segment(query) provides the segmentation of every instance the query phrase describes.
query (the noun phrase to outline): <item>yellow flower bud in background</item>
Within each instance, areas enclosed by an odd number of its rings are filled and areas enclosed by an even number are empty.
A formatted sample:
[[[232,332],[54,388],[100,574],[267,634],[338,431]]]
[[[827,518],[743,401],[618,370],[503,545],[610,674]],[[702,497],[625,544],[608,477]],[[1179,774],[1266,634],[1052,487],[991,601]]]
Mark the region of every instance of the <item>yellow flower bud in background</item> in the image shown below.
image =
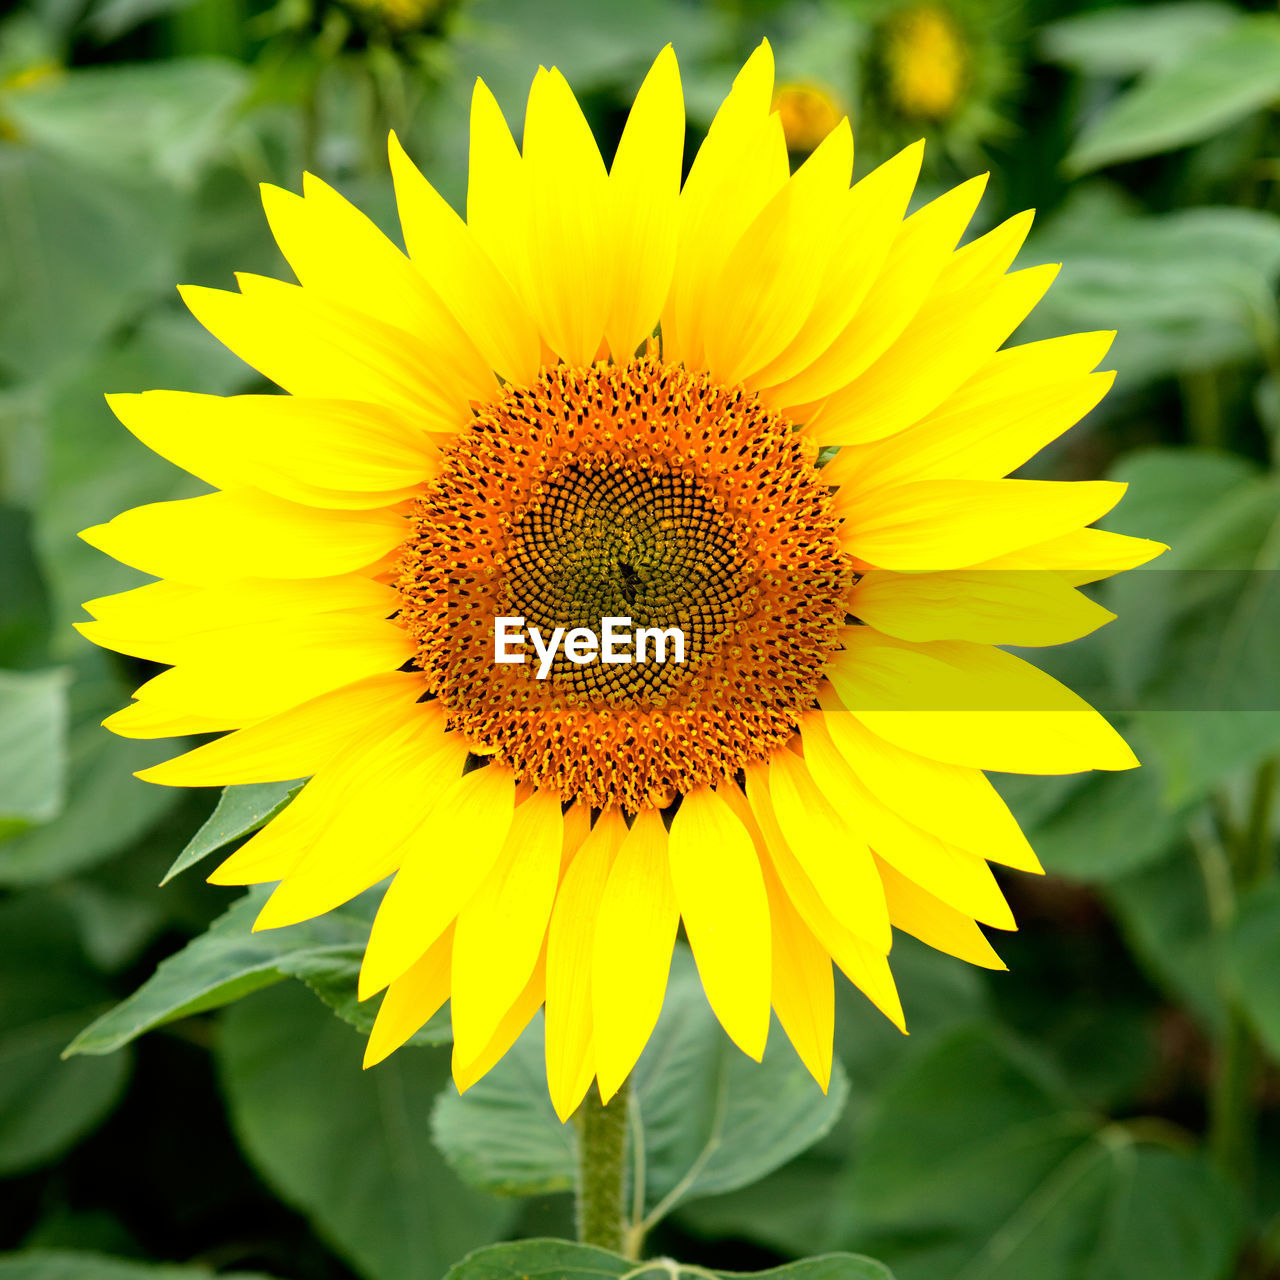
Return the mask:
[[[839,102],[833,92],[815,82],[797,82],[780,83],[774,95],[773,108],[780,115],[788,150],[794,152],[806,153],[815,149],[848,112]]]
[[[946,11],[932,4],[925,4],[902,11],[891,19],[884,32],[883,60],[888,98],[902,115],[923,119],[943,120],[953,112],[965,87],[969,60],[963,37],[954,20]]]

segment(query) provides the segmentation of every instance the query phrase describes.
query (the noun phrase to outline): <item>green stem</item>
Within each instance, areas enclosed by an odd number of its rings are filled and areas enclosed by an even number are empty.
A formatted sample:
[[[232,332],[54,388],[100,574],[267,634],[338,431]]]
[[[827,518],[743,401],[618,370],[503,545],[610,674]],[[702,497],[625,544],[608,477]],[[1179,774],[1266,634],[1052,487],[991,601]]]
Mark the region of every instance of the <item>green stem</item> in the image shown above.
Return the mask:
[[[1227,992],[1228,1024],[1218,1048],[1210,1097],[1209,1147],[1212,1157],[1220,1169],[1244,1188],[1252,1187],[1256,1160],[1256,1088],[1263,1058],[1249,1022],[1233,992]],[[1245,892],[1264,883],[1276,873],[1275,854],[1271,833],[1271,813],[1277,778],[1277,762],[1271,759],[1259,767],[1246,828],[1235,836],[1235,889]],[[1234,906],[1221,932],[1225,933],[1235,916]]]
[[[607,1107],[601,1101],[594,1083],[577,1113],[579,1152],[577,1191],[577,1213],[578,1237],[581,1242],[620,1252],[627,1240],[627,1225],[624,1212],[626,1165],[628,1085],[624,1083]]]
[[[1189,435],[1194,444],[1203,448],[1221,449],[1224,445],[1222,416],[1216,372],[1197,370],[1182,375],[1180,381]]]
[[[1244,871],[1249,886],[1262,885],[1274,876],[1276,869],[1276,848],[1271,836],[1271,819],[1277,781],[1278,763],[1274,758],[1263,763],[1257,774],[1251,808],[1247,836],[1248,863]]]
[[[1211,1157],[1220,1170],[1242,1187],[1250,1187],[1254,1171],[1254,1094],[1259,1058],[1250,1027],[1235,1005],[1229,1009],[1227,1029],[1219,1045],[1209,1100],[1210,1112],[1209,1145]]]

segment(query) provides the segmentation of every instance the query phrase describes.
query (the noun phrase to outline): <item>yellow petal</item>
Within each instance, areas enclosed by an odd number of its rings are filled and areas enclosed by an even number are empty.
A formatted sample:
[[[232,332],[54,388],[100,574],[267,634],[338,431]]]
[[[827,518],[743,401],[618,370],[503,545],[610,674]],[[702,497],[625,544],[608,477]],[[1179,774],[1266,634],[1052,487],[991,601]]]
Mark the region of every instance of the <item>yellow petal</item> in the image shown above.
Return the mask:
[[[770,821],[776,824],[778,838],[785,843],[837,920],[873,947],[887,954],[891,943],[890,927],[881,889],[864,833],[847,826],[829,797],[825,796],[798,755],[786,749],[773,754],[767,765],[767,788],[759,787],[751,802],[767,840],[771,839]]]
[[[185,736],[221,732],[239,727],[239,722],[232,718],[211,718],[182,713],[140,702],[134,702],[102,721],[103,726],[122,737],[144,739]]]
[[[1096,769],[1118,770],[1136,767],[1138,761],[1123,740],[1100,715],[1066,687],[1021,659],[993,647],[958,641],[941,641],[913,646],[890,640],[865,627],[845,631],[845,648],[828,667],[828,676],[841,701],[874,733],[910,751],[955,764],[1014,773],[1057,774]]]
[[[556,70],[539,70],[532,83],[526,113],[523,153],[524,170],[530,194],[528,239],[530,292],[526,300],[535,314],[543,338],[566,363],[579,365],[591,362],[600,346],[613,306],[615,258],[612,250],[616,236],[606,172],[592,133],[564,77]]]
[[[522,299],[528,300],[530,290],[529,191],[525,166],[494,96],[483,82],[477,79],[471,103],[467,206],[467,224],[476,242]]]
[[[669,863],[676,899],[709,1003],[730,1037],[747,1054],[758,1061],[763,1055],[769,1027],[771,977],[768,902],[759,862],[750,834],[722,797],[705,785],[686,793],[672,823],[669,839]]]
[[[223,397],[169,391],[107,396],[107,400],[119,420],[150,449],[219,488],[256,488],[296,502],[323,507],[369,507],[393,505],[437,472],[439,452],[431,438],[403,412],[349,401],[317,400],[276,395]]]
[[[1043,266],[1005,276],[992,287],[975,286],[975,291],[950,292],[928,302],[898,339],[872,366],[855,380],[830,396],[810,421],[811,435],[821,444],[843,444],[880,439],[896,434],[937,408],[995,352],[1039,302],[1058,272],[1057,266]]]
[[[1012,264],[1030,231],[1034,216],[1033,211],[1023,211],[1009,218],[988,232],[975,238],[954,254],[940,275],[934,290],[934,296],[966,292],[1005,273]]]
[[[544,789],[517,806],[507,839],[494,867],[459,916],[455,932],[453,993],[451,1012],[456,1050],[460,1061],[469,1062],[479,1056],[528,981],[544,943],[559,876],[564,836],[559,796]]]
[[[466,752],[456,734],[446,738],[439,706],[430,702],[390,730],[376,723],[367,729],[358,724],[351,726],[344,749],[314,774],[285,809],[225,859],[207,879],[213,884],[240,885],[279,882],[294,874],[317,848],[321,865],[337,865],[334,888],[359,879],[372,860],[384,858],[384,849],[364,835],[334,856],[331,828],[340,827],[347,840],[351,840],[351,817],[344,816],[344,810],[359,810],[365,832],[404,826],[406,813],[421,813],[421,808],[400,800],[387,816],[370,810],[379,797],[377,781],[385,766],[394,775],[419,768],[417,755],[442,756],[452,752],[454,778],[459,772]],[[288,895],[264,917],[260,914],[256,928],[284,922]],[[397,862],[393,859],[385,872],[356,885],[329,905],[336,905],[390,874]],[[325,876],[317,886],[314,876],[306,876],[300,885],[322,896],[331,890]],[[301,895],[295,891],[291,899],[298,904]]]
[[[998,928],[1013,928],[1012,914],[985,860],[923,831],[880,802],[845,763],[826,732],[822,712],[813,712],[802,718],[800,728],[805,748],[805,763],[814,781],[845,823],[871,845],[876,857],[925,887],[951,907]]]
[[[486,1074],[505,1054],[528,1025],[544,1001],[546,956],[545,949],[539,957],[533,973],[525,987],[502,1018],[493,1036],[480,1055],[470,1062],[461,1061],[455,1041],[452,1063],[453,1076],[459,1092],[464,1092]]]
[[[804,326],[826,276],[850,178],[854,143],[847,119],[834,129],[751,223],[729,253],[718,277],[710,283],[701,300],[707,370],[720,382],[731,385],[746,379],[779,354]]]
[[[405,972],[458,916],[496,862],[510,828],[514,806],[514,782],[508,769],[492,764],[464,775],[441,793],[409,837],[404,860],[378,910],[360,971],[359,998],[364,999],[380,990]]]
[[[849,552],[872,566],[888,569],[933,571],[969,567],[1019,548],[1056,537],[1097,520],[1119,501],[1127,486],[1111,481],[1060,482],[1027,480],[923,480],[855,494],[838,491],[835,510],[844,518],[840,539]]]
[[[197,320],[235,354],[291,394],[306,397],[356,400],[393,408],[417,417],[425,431],[454,432],[470,417],[469,403],[458,384],[439,368],[434,351],[423,339],[332,301],[307,294],[302,288],[257,276],[240,275],[240,294],[187,285],[178,291]]]
[[[301,859],[293,866],[265,904],[256,921],[254,930],[280,927],[316,917],[343,904],[396,872],[406,855],[405,843],[420,827],[423,818],[459,776],[467,751],[460,735],[444,732],[443,718],[423,717],[382,741],[358,740],[337,765],[322,771],[306,786],[307,795],[317,795],[320,819]]]
[[[784,411],[825,397],[852,382],[890,348],[923,305],[978,204],[986,182],[985,176],[970,180],[919,209],[902,223],[882,268],[856,314],[823,355],[790,380],[769,389],[762,398],[771,407]]]
[[[398,596],[394,589],[367,577],[353,574],[324,578],[284,580],[272,579],[245,579],[203,588],[165,580],[87,602],[84,606],[108,633],[166,645],[189,637],[251,624],[280,622],[323,613],[355,611],[383,619],[395,612]]]
[[[861,577],[850,596],[850,610],[860,620],[884,634],[909,642],[956,639],[988,644],[1023,646],[1057,645],[1083,637],[1113,619],[1115,615],[1074,589],[1064,576],[1050,571],[969,569],[932,573],[903,574],[874,569]]]
[[[539,365],[541,348],[535,322],[505,276],[483,250],[471,230],[410,161],[395,135],[391,134],[389,152],[401,225],[410,258],[501,378],[518,385],[531,381]]]
[[[666,987],[679,918],[669,865],[666,830],[660,815],[652,809],[640,812],[621,844],[602,897],[595,928],[592,961],[592,1002],[597,1075],[602,1098],[607,1101],[631,1072],[658,1019]]]
[[[1026,391],[1083,376],[1096,368],[1108,351],[1115,337],[1115,331],[1093,331],[1062,336],[1007,348],[996,353],[958,393],[966,401],[978,402],[1003,393]]]
[[[305,199],[266,184],[262,189],[264,206],[276,241],[306,292],[347,305],[411,335],[428,345],[435,352],[435,367],[461,401],[483,397],[496,389],[491,367],[424,277],[370,219],[313,174],[304,178]]]
[[[1039,873],[1043,870],[1001,797],[980,770],[944,763],[904,750],[871,732],[855,715],[838,707],[825,690],[820,692],[825,730],[855,776],[882,803],[918,827],[980,856],[1024,871]]]
[[[421,712],[422,678],[417,674],[395,671],[356,682],[140,772],[136,775],[149,782],[175,786],[218,786],[291,780],[316,773],[351,740],[353,727],[380,726],[389,732]]]
[[[1168,550],[1166,544],[1092,528],[1085,528],[1005,554],[976,566],[988,571],[1042,570],[1060,573],[1075,586],[1099,580],[1145,563]]]
[[[703,300],[712,282],[717,279],[732,248],[755,217],[789,179],[789,164],[780,120],[770,114],[773,79],[773,54],[766,41],[757,48],[739,73],[728,96],[721,105],[692,164],[679,200],[679,243],[671,290],[661,317],[663,359],[701,369],[704,358]]]
[[[830,483],[872,490],[891,484],[930,479],[961,479],[990,480],[1006,476],[1079,421],[1102,399],[1114,381],[1113,373],[1099,373],[1032,388],[984,384],[982,396],[961,389],[913,427],[882,440],[842,449],[823,471]]]
[[[604,810],[567,869],[553,908],[547,939],[546,991],[546,1064],[548,1085],[553,1106],[562,1123],[574,1113],[595,1073],[592,1051],[592,951],[599,910],[615,856],[627,832],[619,810]]]
[[[310,578],[342,574],[366,567],[398,547],[409,534],[406,520],[391,510],[359,511],[319,511],[250,488],[137,507],[80,533],[82,540],[120,561],[154,575],[197,584],[225,582],[246,577]]]
[[[420,959],[389,987],[383,999],[367,1042],[363,1065],[367,1069],[384,1060],[420,1030],[449,997],[452,929],[445,931]]]
[[[616,282],[606,334],[614,360],[626,361],[654,329],[663,308],[675,266],[677,246],[677,203],[681,181],[685,118],[678,66],[670,44],[658,56],[636,96],[609,172],[609,187],[616,240],[614,249]]]
[[[136,697],[153,705],[212,718],[225,715],[245,724],[265,719],[330,691],[374,675],[396,671],[412,658],[415,646],[407,633],[394,622],[358,612],[340,612],[301,617],[281,623],[251,624],[168,642],[173,658],[178,665],[152,678],[138,689]]]
[[[838,224],[832,236],[832,249],[814,303],[799,333],[780,353],[746,381],[751,390],[760,390],[786,382],[820,358],[851,321],[881,269],[896,235],[920,169],[925,144],[919,140],[857,182],[843,198]]]
[[[796,1051],[825,1094],[829,1087],[833,1054],[834,1020],[834,985],[830,957],[793,906],[769,859],[761,859],[771,915],[772,1002],[780,1023]]]
[[[933,948],[983,968],[1004,970],[1008,967],[1002,962],[976,923],[969,917],[942,902],[885,862],[880,867],[893,924]]]
[[[762,858],[767,857],[788,897],[803,921],[846,976],[901,1030],[905,1030],[904,1015],[886,955],[868,944],[838,921],[778,832],[768,799],[767,773],[764,765],[752,764],[746,770],[750,809],[757,818],[758,845]]]

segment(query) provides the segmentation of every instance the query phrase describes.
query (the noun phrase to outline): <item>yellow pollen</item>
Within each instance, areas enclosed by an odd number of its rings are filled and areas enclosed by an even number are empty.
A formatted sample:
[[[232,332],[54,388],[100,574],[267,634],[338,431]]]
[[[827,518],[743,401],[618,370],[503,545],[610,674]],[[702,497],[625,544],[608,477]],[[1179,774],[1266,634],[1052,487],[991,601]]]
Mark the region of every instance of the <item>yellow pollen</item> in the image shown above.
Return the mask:
[[[786,743],[813,699],[824,665],[838,646],[854,569],[837,542],[829,491],[815,468],[814,447],[750,395],[648,357],[628,364],[545,368],[530,387],[511,389],[478,413],[444,454],[440,474],[415,505],[412,534],[398,560],[399,621],[416,641],[416,666],[474,752],[503,760],[518,779],[599,808],[616,803],[631,811],[664,804],[697,784],[722,781]],[[537,660],[513,666],[494,663],[494,619],[518,616],[545,636],[555,628],[599,630],[604,617],[630,617],[633,627],[682,630],[686,661],[574,664],[561,651],[544,679],[537,679]]]

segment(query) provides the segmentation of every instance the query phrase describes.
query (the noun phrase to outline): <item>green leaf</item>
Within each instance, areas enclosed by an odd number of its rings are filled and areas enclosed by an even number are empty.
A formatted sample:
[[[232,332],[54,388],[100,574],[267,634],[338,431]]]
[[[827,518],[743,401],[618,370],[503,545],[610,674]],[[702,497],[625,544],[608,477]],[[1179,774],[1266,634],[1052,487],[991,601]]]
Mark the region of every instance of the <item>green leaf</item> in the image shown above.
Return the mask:
[[[1108,478],[1129,486],[1122,503],[1100,522],[1106,529],[1151,538],[1168,543],[1180,556],[1189,527],[1209,508],[1227,499],[1242,485],[1258,477],[1259,467],[1236,454],[1195,448],[1154,447],[1129,453],[1108,471]]]
[[[1046,779],[1004,775],[994,778],[1048,872],[1084,882],[1105,882],[1161,858],[1184,830],[1181,817],[1163,803],[1160,775],[1154,770],[1145,768],[1124,772],[1081,775],[1062,780],[1068,785],[1046,786]],[[1041,791],[1056,795],[1057,803],[1047,812],[1034,812],[1041,804]],[[1142,744],[1128,734],[1141,760],[1146,755]]]
[[[358,978],[365,948],[363,941],[329,948],[294,950],[282,956],[279,967],[282,973],[300,980],[340,1018],[367,1036],[371,1032],[377,1013],[377,1002],[358,999]],[[437,1045],[452,1042],[452,1030],[447,1004],[405,1043],[412,1045]]]
[[[644,1137],[645,1207],[666,1212],[686,1201],[728,1191],[756,1181],[821,1138],[839,1118],[849,1086],[837,1062],[828,1095],[823,1095],[775,1024],[763,1063],[754,1063],[732,1045],[708,1008],[691,956],[682,948],[677,952],[662,1014],[631,1079],[631,1093]],[[534,1194],[573,1186],[576,1132],[556,1119],[547,1095],[541,1020],[530,1027],[503,1061],[463,1096],[451,1089],[441,1096],[434,1119],[437,1142],[462,1176],[476,1186],[505,1193]]]
[[[398,1054],[366,1073],[360,1070],[362,1040],[297,987],[286,985],[231,1008],[223,1020],[218,1045],[220,1071],[235,1127],[245,1151],[281,1197],[307,1215],[315,1227],[369,1280],[437,1280],[461,1254],[500,1236],[510,1219],[512,1209],[461,1184],[431,1144],[429,1119],[433,1101],[449,1076],[449,1051],[437,1048]]]
[[[1172,1000],[1198,1020],[1209,1034],[1215,1034],[1224,1029],[1226,1020],[1218,979],[1222,967],[1221,946],[1210,915],[1204,871],[1190,846],[1184,842],[1175,847],[1165,858],[1106,885],[1106,898],[1117,918],[1131,952]]]
[[[840,974],[836,976],[835,1050],[849,1077],[849,1100],[837,1124],[826,1137],[761,1180],[734,1191],[687,1204],[678,1211],[679,1220],[704,1238],[733,1237],[756,1241],[780,1253],[801,1255],[814,1250],[835,1247],[830,1228],[844,1194],[839,1178],[882,1091],[943,1036],[962,1025],[993,1016],[982,973],[903,935],[894,939],[893,966],[911,1035],[904,1036]]]
[[[337,950],[347,955],[352,944],[362,947],[369,930],[369,918],[355,904],[299,925],[253,933],[249,931],[267,893],[257,890],[239,900],[205,932],[159,965],[154,975],[134,993],[81,1031],[66,1049],[67,1056],[109,1054],[155,1027],[231,1003],[288,975],[288,964],[298,964],[309,954]]]
[[[1169,553],[1150,566],[1105,584],[1104,601],[1119,616],[1101,637],[1102,648],[1116,690],[1136,708],[1141,740],[1140,757],[1157,766],[1166,809],[1192,804],[1236,772],[1249,769],[1280,747],[1280,669],[1274,659],[1274,639],[1280,620],[1280,486],[1239,458],[1207,451],[1167,449],[1144,452],[1122,462],[1112,475],[1130,485],[1130,497],[1108,524],[1119,531],[1149,530],[1173,544]]]
[[[1209,0],[1180,0],[1176,2],[1136,6],[1123,5],[1079,14],[1046,25],[1038,34],[1039,48],[1047,59],[1095,75],[1123,77],[1173,64],[1194,52],[1203,42],[1235,24],[1240,12],[1230,5]]]
[[[1090,1114],[1076,1107],[1047,1068],[1025,1049],[985,1028],[972,1028],[946,1040],[886,1092],[856,1159],[848,1188],[848,1243],[882,1255],[900,1280],[933,1280],[942,1275],[962,1275],[968,1280],[1120,1280],[1139,1275],[1158,1275],[1163,1280],[1220,1280],[1235,1253],[1242,1224],[1241,1207],[1232,1189],[1198,1156],[1146,1145],[1125,1125],[1100,1126]]]
[[[666,1257],[639,1264],[592,1246],[557,1240],[529,1240],[487,1247],[465,1258],[448,1272],[444,1280],[604,1280],[607,1276],[635,1280],[729,1280],[749,1274],[757,1280],[894,1280],[886,1266],[869,1258],[840,1253],[809,1258],[764,1271],[751,1273],[711,1271],[701,1266],[686,1266]]]
[[[189,183],[225,144],[232,115],[248,86],[247,72],[235,63],[208,57],[77,69],[5,100],[5,113],[23,141],[88,168],[158,177],[172,183]]]
[[[176,307],[167,307],[149,312],[121,344],[76,365],[73,374],[50,391],[44,430],[46,451],[44,492],[36,513],[36,547],[52,597],[55,636],[62,636],[70,652],[96,651],[72,631],[72,624],[87,619],[80,605],[86,600],[140,586],[146,580],[138,571],[112,560],[79,538],[80,531],[134,506],[207,492],[207,487],[146,448],[114,418],[104,399],[104,392],[132,392],[170,386],[224,396],[244,388],[251,378],[244,365]],[[164,267],[163,292],[171,296],[176,264]],[[79,305],[77,294],[66,305]]]
[[[1115,329],[1119,332],[1104,364],[1117,370],[1119,385],[1129,391],[1143,381],[1260,357],[1260,336],[1275,329],[1275,283],[1280,270],[1280,220],[1270,213],[1240,208],[1190,208],[1166,214],[1138,216],[1101,196],[1096,188],[1081,187],[1030,243],[1022,261],[1061,262],[1064,267],[1053,289],[1018,332],[1022,342],[1079,330]]]
[[[130,846],[158,823],[181,800],[181,791],[142,782],[131,774],[174,753],[175,743],[119,738],[100,726],[103,716],[123,705],[127,695],[116,679],[105,674],[109,667],[108,657],[95,650],[85,654],[71,692],[73,726],[69,740],[67,803],[53,820],[25,831],[0,846],[0,885],[15,886],[49,883],[98,864]]]
[[[83,20],[85,26],[101,42],[108,43],[118,39],[121,35],[140,24],[191,5],[196,0],[93,0]]]
[[[1227,943],[1226,962],[1234,983],[1236,999],[1249,1018],[1271,1057],[1280,1061],[1280,884],[1272,883],[1255,890],[1242,900]]]
[[[0,364],[14,381],[39,378],[60,369],[74,368],[90,347],[135,310],[141,301],[173,286],[180,215],[175,198],[161,189],[142,187],[55,160],[31,147],[3,146],[0,150],[0,294],[6,301],[0,312]]]
[[[65,789],[68,673],[62,668],[35,672],[0,671],[0,836],[52,818],[62,806]]]
[[[215,1280],[214,1272],[202,1267],[156,1265],[83,1252],[37,1250],[10,1255],[0,1259],[0,1280]],[[233,1272],[219,1272],[216,1280],[270,1280],[259,1273]]]
[[[301,786],[301,780],[229,786],[224,789],[212,814],[191,839],[165,875],[162,885],[238,838],[256,830],[281,811]]]
[[[20,507],[0,502],[0,667],[30,668],[47,661],[49,614],[47,594],[31,543],[29,512]],[[0,474],[10,473],[14,468],[6,457],[3,440],[4,428],[0,422]]]
[[[91,1130],[110,1112],[125,1085],[130,1065],[126,1055],[109,1061],[59,1062],[59,1053],[68,1038],[110,994],[80,953],[73,923],[65,910],[40,894],[25,894],[0,903],[0,1107],[0,1177],[52,1161]]]
[[[1168,151],[1203,140],[1280,97],[1280,19],[1270,13],[1243,17],[1224,31],[1197,42],[1180,61],[1158,67],[1092,122],[1065,160],[1068,170],[1077,175],[1117,162]]]

